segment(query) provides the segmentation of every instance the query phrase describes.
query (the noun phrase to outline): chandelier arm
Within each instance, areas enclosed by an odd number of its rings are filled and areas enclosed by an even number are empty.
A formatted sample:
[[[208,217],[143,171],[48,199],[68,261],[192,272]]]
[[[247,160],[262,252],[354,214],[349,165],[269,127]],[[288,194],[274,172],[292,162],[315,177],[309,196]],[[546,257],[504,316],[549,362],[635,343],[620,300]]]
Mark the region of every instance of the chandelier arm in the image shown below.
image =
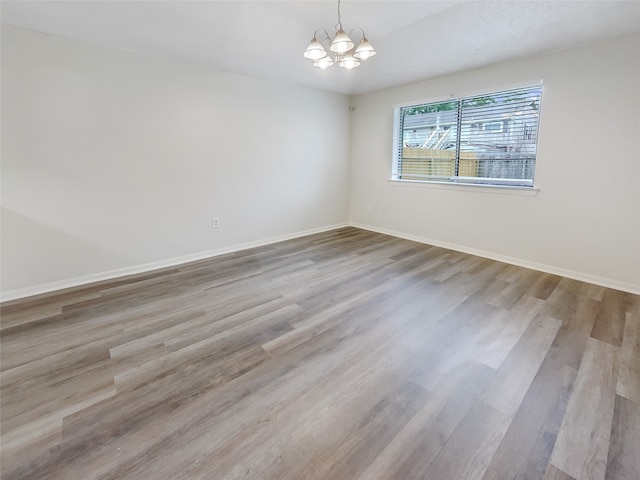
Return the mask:
[[[317,33],[320,32],[324,33],[326,39],[331,39],[331,38],[327,31],[322,28],[318,28],[314,33],[314,38],[318,37],[317,36]]]
[[[358,31],[360,31],[363,39],[367,37],[366,36],[365,33],[363,29],[359,27],[356,27],[352,29],[349,34],[350,38],[352,36],[353,32]]]

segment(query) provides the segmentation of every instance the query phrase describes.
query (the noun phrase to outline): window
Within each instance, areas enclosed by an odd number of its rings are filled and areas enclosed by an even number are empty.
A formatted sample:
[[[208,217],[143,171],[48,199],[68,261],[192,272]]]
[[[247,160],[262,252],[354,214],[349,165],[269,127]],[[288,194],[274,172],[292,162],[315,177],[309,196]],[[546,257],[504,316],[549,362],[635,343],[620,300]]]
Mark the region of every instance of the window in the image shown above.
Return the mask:
[[[503,122],[492,122],[484,124],[484,128],[485,130],[489,131],[489,130],[502,133],[503,131]]]
[[[450,183],[523,186],[533,187],[542,85],[430,103],[398,107],[395,112],[393,179],[443,182]]]

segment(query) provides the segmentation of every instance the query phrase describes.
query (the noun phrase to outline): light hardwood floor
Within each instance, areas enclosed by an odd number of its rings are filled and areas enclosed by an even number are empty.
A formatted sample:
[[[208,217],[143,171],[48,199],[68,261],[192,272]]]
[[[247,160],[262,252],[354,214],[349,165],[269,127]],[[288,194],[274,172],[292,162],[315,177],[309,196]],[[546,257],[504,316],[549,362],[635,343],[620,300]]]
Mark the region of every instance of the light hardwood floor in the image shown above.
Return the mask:
[[[4,304],[1,313],[1,480],[33,479],[266,479],[595,480],[640,480],[640,297],[560,277],[353,228],[346,228],[138,276]]]

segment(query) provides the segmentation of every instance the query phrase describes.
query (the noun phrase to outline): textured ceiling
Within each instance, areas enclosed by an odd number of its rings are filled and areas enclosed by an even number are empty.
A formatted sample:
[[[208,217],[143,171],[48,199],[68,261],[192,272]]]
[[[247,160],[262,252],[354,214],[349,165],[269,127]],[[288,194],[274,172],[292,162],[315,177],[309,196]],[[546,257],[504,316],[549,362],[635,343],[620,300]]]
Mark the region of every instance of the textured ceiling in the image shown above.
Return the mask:
[[[640,31],[640,1],[630,1],[517,1],[372,1],[344,0],[341,9],[344,29],[363,28],[378,54],[353,71],[346,71],[335,66],[325,71],[315,68],[301,55],[317,27],[332,32],[337,19],[336,1],[77,1],[1,1],[1,17],[3,23],[73,39],[176,59],[235,73],[347,94],[358,94],[529,55],[571,47],[602,38]]]

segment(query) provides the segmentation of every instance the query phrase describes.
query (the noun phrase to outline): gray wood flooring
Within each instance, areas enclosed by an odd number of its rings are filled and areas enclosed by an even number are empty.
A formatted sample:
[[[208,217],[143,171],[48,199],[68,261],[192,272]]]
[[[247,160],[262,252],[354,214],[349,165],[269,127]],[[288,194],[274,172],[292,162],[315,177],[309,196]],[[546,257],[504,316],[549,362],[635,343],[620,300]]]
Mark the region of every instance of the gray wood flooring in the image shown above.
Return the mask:
[[[640,480],[640,297],[486,259],[353,228],[345,228],[181,266],[1,305],[1,480],[34,479],[261,479],[600,480]]]

